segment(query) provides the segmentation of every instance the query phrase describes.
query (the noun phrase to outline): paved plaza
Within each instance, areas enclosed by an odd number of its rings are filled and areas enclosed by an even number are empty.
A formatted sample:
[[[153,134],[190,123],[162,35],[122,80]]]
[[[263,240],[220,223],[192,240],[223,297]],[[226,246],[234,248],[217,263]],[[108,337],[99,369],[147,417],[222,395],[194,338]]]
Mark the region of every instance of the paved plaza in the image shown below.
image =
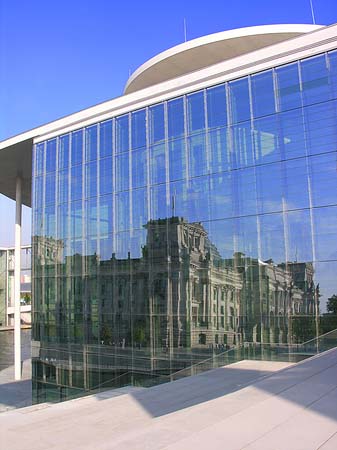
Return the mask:
[[[115,449],[122,450],[224,450],[317,450],[336,450],[337,443],[337,348],[295,365],[275,362],[244,361],[185,379],[147,389],[127,388],[105,392],[95,395],[54,405],[43,404],[6,412],[0,415],[1,426],[0,447],[9,450],[22,450],[24,441],[24,450],[42,450],[46,449],[71,450]]]
[[[32,394],[31,371],[31,360],[29,359],[23,361],[22,372],[22,380],[18,381],[14,381],[14,365],[0,371],[0,413],[13,409],[28,406],[32,404]]]

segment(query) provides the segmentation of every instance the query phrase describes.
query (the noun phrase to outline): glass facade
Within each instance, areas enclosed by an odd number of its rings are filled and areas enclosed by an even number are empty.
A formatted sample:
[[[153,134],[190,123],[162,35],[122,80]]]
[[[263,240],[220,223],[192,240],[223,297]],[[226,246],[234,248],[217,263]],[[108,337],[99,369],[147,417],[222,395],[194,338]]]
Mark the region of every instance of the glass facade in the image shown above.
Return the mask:
[[[273,344],[303,342],[319,333],[318,311],[337,290],[337,214],[337,52],[331,52],[214,86],[116,117],[35,145],[33,168],[33,288],[34,295],[33,328],[33,382],[36,401],[65,399],[89,389],[127,384],[146,385],[151,379],[158,382],[177,371],[233,346],[253,342]]]

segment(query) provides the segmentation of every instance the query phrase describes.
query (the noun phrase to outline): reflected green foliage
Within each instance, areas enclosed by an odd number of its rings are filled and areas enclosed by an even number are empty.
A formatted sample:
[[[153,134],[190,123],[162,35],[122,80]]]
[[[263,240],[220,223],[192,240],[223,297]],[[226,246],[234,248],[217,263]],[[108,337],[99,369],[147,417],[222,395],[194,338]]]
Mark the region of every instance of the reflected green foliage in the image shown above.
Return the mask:
[[[298,316],[300,317],[292,317],[291,321],[291,325],[293,338],[293,342],[297,344],[313,339],[316,335],[316,322],[314,317],[304,317]]]
[[[328,298],[327,305],[327,311],[332,314],[337,315],[337,296],[335,293],[332,297]]]

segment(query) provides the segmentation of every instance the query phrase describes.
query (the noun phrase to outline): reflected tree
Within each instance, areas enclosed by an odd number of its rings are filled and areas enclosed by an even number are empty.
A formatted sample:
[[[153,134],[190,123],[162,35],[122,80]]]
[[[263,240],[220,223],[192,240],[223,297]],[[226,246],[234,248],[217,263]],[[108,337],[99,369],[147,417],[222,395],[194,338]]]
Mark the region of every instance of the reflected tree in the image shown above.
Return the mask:
[[[331,296],[333,297],[328,298],[327,305],[327,311],[332,314],[337,315],[337,295],[335,294]]]

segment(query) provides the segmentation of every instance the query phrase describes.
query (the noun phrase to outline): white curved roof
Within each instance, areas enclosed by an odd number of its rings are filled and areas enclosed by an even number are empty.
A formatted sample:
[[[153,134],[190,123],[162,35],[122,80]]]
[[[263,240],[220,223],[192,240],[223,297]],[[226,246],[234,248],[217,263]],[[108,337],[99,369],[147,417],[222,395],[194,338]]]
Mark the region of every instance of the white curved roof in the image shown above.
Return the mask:
[[[310,33],[322,27],[318,25],[293,24],[280,25],[267,25],[250,27],[231,30],[212,34],[189,41],[171,48],[157,55],[146,62],[135,71],[129,78],[124,89],[124,93],[127,94],[153,85],[200,69],[232,58],[238,56],[287,40],[305,33]]]

